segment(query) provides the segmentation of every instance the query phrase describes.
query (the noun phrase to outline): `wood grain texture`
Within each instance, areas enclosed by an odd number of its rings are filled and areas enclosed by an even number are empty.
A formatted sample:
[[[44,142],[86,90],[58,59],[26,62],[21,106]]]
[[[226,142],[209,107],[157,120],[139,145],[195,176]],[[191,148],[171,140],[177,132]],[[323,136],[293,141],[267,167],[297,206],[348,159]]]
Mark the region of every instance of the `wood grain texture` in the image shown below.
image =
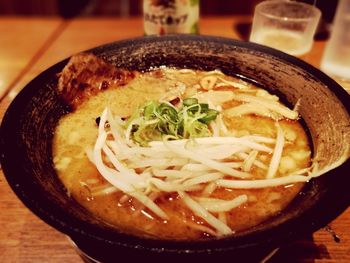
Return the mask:
[[[54,32],[61,22],[61,19],[46,19],[44,25],[42,19],[38,18],[28,19],[29,18],[7,17],[0,17],[0,98],[6,92],[7,88],[13,84],[15,80],[19,78],[21,73],[30,63],[40,49],[44,46],[46,42]]]
[[[29,81],[42,71],[53,64],[75,53],[112,41],[139,36],[143,35],[142,20],[138,18],[122,19],[101,18],[97,19],[79,19],[63,22],[58,19],[46,19],[0,18],[0,33],[6,32],[10,36],[10,40],[0,39],[0,78],[3,82],[0,87],[12,88],[10,94],[0,103],[0,119],[13,98]],[[31,213],[17,198],[8,185],[1,170],[0,172],[0,262],[83,262],[77,254],[66,236],[47,225]],[[340,243],[335,242],[331,234],[322,228],[311,236],[283,246],[269,262],[350,262],[350,209],[349,209],[329,225],[340,238]],[[251,17],[233,16],[235,17],[210,17],[202,19],[200,25],[200,34],[222,36],[237,39],[247,39]],[[325,42],[315,42],[312,50],[301,58],[318,68],[324,47]],[[24,25],[28,25],[28,30]],[[3,71],[4,67],[7,71]]]

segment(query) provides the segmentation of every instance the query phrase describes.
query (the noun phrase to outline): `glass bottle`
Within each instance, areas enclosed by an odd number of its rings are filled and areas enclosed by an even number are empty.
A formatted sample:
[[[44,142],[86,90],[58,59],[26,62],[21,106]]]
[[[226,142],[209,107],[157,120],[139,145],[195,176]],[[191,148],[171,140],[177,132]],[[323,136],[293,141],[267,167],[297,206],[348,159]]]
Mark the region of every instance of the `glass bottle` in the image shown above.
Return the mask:
[[[183,34],[190,33],[197,34],[199,31],[198,25],[199,17],[199,0],[144,0],[143,3],[144,25],[144,29],[145,35],[159,35],[168,34],[185,33]]]

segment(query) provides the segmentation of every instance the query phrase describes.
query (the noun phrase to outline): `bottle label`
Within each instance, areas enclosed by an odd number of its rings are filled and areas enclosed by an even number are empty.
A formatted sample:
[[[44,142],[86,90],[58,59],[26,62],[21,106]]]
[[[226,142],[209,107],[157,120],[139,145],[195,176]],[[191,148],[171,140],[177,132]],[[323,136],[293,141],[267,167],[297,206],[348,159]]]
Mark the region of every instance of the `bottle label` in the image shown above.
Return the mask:
[[[158,34],[159,35],[165,34],[180,33],[198,33],[199,7],[199,0],[144,0],[143,12],[144,14],[144,30],[146,35]]]

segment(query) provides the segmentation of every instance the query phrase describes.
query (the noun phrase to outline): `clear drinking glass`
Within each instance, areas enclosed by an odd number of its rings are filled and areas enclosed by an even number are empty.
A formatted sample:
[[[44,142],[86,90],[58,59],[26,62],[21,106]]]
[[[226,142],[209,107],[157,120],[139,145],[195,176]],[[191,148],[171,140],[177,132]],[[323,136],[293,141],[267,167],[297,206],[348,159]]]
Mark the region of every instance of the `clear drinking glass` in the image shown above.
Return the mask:
[[[350,0],[339,0],[337,8],[335,18],[333,24],[332,30],[331,37],[329,41],[326,46],[325,51],[321,63],[321,69],[325,72],[333,77],[340,79],[344,81],[350,82]]]
[[[290,1],[273,0],[271,1],[265,1],[257,5],[255,9],[251,34],[250,35],[250,41],[269,46],[280,50],[294,56],[301,56],[308,52],[312,47],[314,35],[321,16],[320,10],[316,7],[305,3]]]

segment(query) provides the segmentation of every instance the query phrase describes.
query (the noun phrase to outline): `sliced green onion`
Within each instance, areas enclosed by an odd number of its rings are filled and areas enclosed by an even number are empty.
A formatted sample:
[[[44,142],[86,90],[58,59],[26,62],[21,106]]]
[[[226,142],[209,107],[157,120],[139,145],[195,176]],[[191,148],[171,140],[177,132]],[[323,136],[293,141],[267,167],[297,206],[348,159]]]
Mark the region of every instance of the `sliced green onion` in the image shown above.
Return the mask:
[[[219,113],[218,111],[209,108],[209,105],[205,103],[199,103],[197,98],[187,98],[183,100],[182,108],[177,108],[167,103],[160,103],[153,101],[149,101],[142,107],[136,110],[126,123],[128,127],[134,120],[138,120],[136,124],[132,124],[130,132],[130,138],[135,142],[142,146],[146,146],[150,140],[160,140],[163,135],[170,135],[174,137],[174,139],[182,139],[202,137],[206,137],[212,135],[209,126],[210,122],[216,119]]]

